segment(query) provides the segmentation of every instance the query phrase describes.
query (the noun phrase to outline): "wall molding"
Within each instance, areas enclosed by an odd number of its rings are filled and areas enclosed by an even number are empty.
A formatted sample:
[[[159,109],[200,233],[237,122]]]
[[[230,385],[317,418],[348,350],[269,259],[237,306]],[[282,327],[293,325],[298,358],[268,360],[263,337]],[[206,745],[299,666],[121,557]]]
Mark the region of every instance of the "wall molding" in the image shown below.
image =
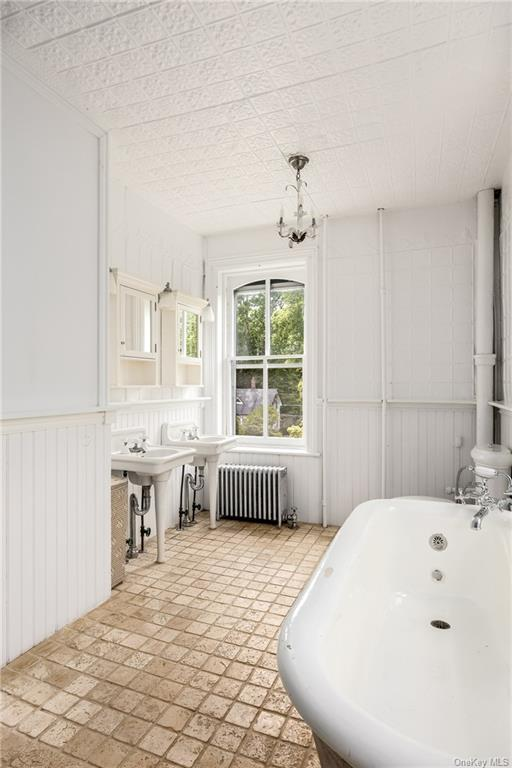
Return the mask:
[[[203,396],[192,398],[178,398],[137,401],[114,402],[109,404],[108,410],[116,412],[123,411],[129,412],[134,411],[159,410],[164,406],[180,406],[185,407],[191,404],[195,405],[199,404],[203,408],[207,402],[211,401],[211,397]]]
[[[7,416],[0,419],[0,434],[9,434],[21,432],[42,431],[56,427],[64,427],[80,425],[95,425],[100,424],[109,425],[113,423],[114,414],[109,410],[100,408],[83,411],[72,411],[60,413],[34,414]]]

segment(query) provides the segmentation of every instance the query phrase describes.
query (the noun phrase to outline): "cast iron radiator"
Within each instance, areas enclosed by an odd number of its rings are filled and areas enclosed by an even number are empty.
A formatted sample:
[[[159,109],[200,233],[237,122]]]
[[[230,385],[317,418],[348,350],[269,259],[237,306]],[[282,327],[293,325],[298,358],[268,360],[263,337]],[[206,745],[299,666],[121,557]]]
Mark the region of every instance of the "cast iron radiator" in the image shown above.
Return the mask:
[[[287,472],[287,467],[225,464],[219,466],[217,505],[217,517],[222,518],[274,523],[279,526],[286,517],[288,509]]]

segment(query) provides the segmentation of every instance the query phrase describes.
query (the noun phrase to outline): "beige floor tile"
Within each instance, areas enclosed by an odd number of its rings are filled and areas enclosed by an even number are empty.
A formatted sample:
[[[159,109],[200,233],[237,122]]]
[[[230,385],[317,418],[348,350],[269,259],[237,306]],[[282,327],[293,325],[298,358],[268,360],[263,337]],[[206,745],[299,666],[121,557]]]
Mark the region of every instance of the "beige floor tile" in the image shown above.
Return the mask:
[[[0,713],[0,722],[8,726],[15,726],[32,712],[33,712],[33,707],[26,702],[16,700]]]
[[[263,711],[261,711],[254,722],[253,727],[254,731],[274,737],[278,737],[285,722],[285,718],[279,714]]]
[[[215,694],[211,694],[205,698],[198,709],[202,713],[218,719],[222,719],[230,707],[233,702],[229,699]]]
[[[149,730],[151,726],[150,722],[131,716],[126,716],[114,731],[113,735],[115,738],[131,745],[137,744]]]
[[[167,707],[167,703],[159,699],[150,696],[146,696],[134,709],[131,713],[135,716],[153,722],[157,720],[160,717]]]
[[[90,728],[106,735],[110,735],[122,721],[125,716],[124,713],[115,710],[108,707],[104,707],[89,721],[88,726]]]
[[[122,768],[154,768],[159,767],[172,768],[174,767],[167,763],[162,765],[162,763],[159,757],[148,753],[135,750],[123,761]]]
[[[258,711],[254,706],[237,702],[232,705],[226,716],[226,721],[246,728],[250,726]]]
[[[184,734],[202,741],[208,741],[215,731],[218,724],[218,721],[206,715],[197,713],[192,717],[183,730]]]
[[[306,750],[302,747],[285,742],[279,741],[276,745],[275,749],[271,757],[271,765],[277,768],[300,768],[302,762],[306,754]]]
[[[174,744],[169,751],[166,756],[168,760],[178,764],[184,768],[191,768],[200,754],[203,750],[204,744],[200,741],[184,736],[179,736]]]
[[[100,768],[118,768],[125,759],[130,753],[130,748],[124,745],[111,740],[107,740],[90,754],[89,758],[89,762]]]
[[[87,760],[90,754],[97,749],[98,749],[101,744],[105,742],[105,738],[102,734],[90,730],[86,728],[82,728],[70,739],[68,741],[65,746],[65,751],[80,759]]]
[[[281,739],[304,746],[309,746],[312,740],[312,735],[311,730],[303,721],[291,719],[286,722],[281,734]]]
[[[160,726],[153,726],[140,742],[140,747],[145,750],[158,755],[161,756],[165,753],[176,738],[176,734],[168,728],[164,728]]]
[[[214,531],[209,531],[207,515],[199,514],[199,524],[184,532],[166,531],[168,562],[157,566],[154,562],[155,542],[150,540],[146,552],[127,565],[126,580],[113,591],[111,599],[8,665],[2,672],[0,712],[7,735],[7,755],[17,751],[24,757],[19,766],[47,768],[311,768],[320,768],[310,730],[290,702],[277,673],[277,640],[281,622],[334,535],[335,529],[323,533],[319,527],[306,525],[295,531],[226,521]]]
[[[191,710],[175,705],[171,705],[164,711],[158,720],[159,725],[170,728],[175,731],[181,731],[192,715]]]
[[[53,723],[54,723],[56,719],[55,715],[39,710],[34,711],[19,723],[18,728],[19,731],[33,738],[37,737]]]
[[[40,739],[45,743],[55,747],[60,748],[78,733],[80,727],[76,724],[69,722],[70,721],[59,720],[57,722],[44,732]]]
[[[217,748],[210,746],[205,750],[196,764],[199,768],[229,768],[234,758],[233,754]]]
[[[70,710],[66,712],[65,717],[70,720],[79,724],[84,725],[96,714],[101,711],[101,705],[97,703],[84,700],[77,702]]]
[[[260,707],[268,693],[267,689],[251,684],[246,684],[238,694],[238,698],[241,702]]]

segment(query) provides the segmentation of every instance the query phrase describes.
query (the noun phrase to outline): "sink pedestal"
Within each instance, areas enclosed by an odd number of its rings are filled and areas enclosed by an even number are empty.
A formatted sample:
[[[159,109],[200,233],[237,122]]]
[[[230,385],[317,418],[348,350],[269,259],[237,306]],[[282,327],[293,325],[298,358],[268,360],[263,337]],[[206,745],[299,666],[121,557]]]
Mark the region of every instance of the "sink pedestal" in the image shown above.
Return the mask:
[[[152,478],[155,490],[155,511],[156,525],[157,547],[157,555],[156,562],[161,563],[165,562],[165,532],[166,528],[165,513],[170,507],[169,480],[171,473],[170,471],[161,474]]]
[[[209,507],[210,523],[209,525],[210,529],[215,529],[217,526],[216,510],[217,500],[218,472],[219,456],[207,457],[209,494]]]

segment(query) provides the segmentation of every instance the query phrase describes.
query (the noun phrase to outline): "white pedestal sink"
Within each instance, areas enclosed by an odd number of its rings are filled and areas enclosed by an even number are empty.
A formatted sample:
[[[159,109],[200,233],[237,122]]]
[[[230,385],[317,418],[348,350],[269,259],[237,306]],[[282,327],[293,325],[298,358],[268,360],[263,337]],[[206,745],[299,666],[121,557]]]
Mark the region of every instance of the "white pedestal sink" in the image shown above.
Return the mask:
[[[169,424],[162,424],[161,439],[162,445],[166,445],[181,449],[185,449],[193,446],[195,454],[193,460],[187,463],[197,466],[208,466],[209,501],[210,529],[216,528],[217,523],[216,514],[217,492],[218,466],[221,455],[235,444],[237,438],[223,435],[202,435],[192,439],[174,439],[171,432],[177,428]]]
[[[165,562],[165,515],[170,506],[169,489],[169,480],[172,470],[177,467],[192,461],[196,450],[189,444],[184,447],[148,447],[144,453],[134,453],[115,451],[111,453],[111,465],[113,470],[126,471],[131,482],[138,485],[155,485],[155,508],[157,543],[157,563]]]

